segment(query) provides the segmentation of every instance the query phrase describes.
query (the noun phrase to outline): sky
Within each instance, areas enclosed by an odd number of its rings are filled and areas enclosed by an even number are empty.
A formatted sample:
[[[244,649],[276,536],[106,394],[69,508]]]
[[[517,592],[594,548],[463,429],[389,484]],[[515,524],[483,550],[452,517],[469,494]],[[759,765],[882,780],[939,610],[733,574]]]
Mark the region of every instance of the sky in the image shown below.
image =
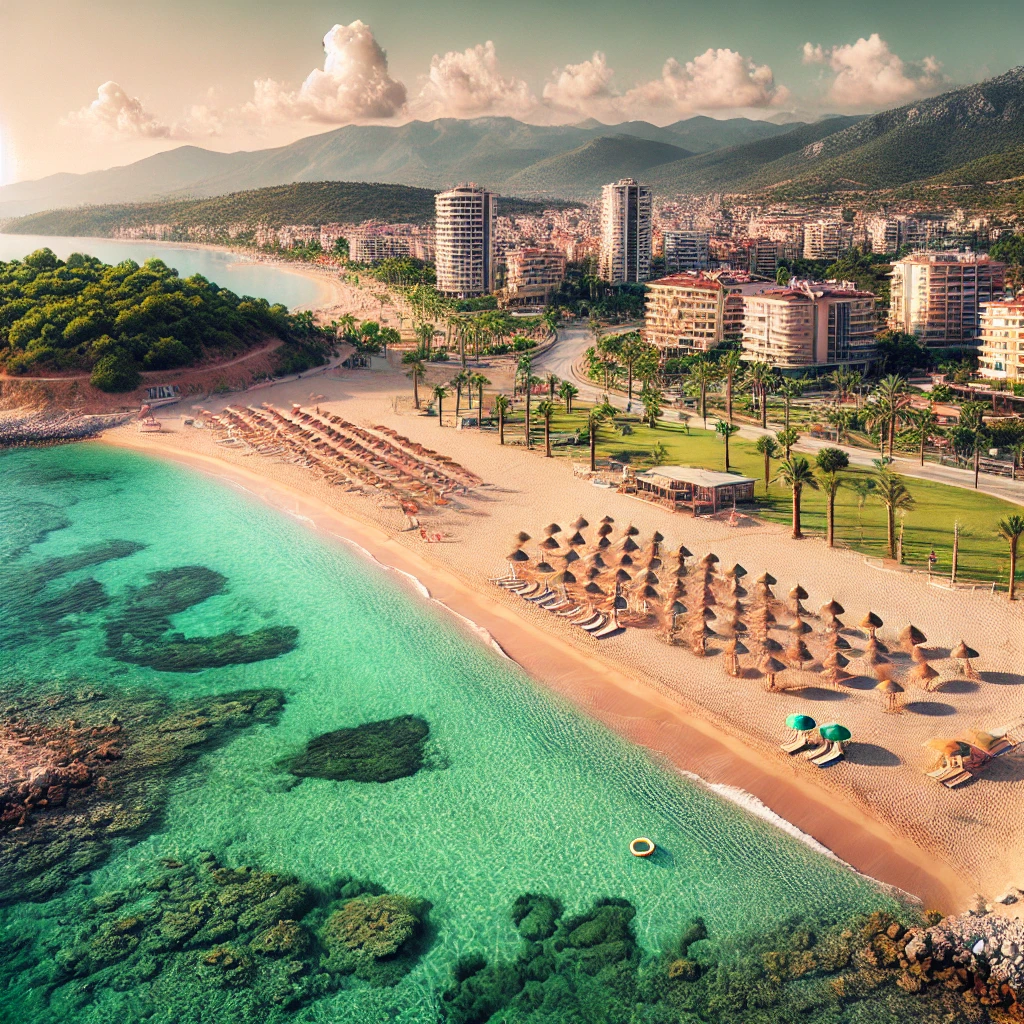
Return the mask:
[[[794,120],[884,109],[999,74],[1022,62],[1024,4],[1017,0],[965,4],[960,0],[814,0],[731,0],[726,5],[699,0],[523,0],[500,4],[485,0],[348,0],[342,3],[317,0],[183,0],[159,5],[90,0],[0,0],[0,185],[59,172],[82,172],[126,163],[185,143],[225,151],[267,148],[352,123],[398,124],[415,119],[509,115],[534,123],[574,123],[593,116],[608,124],[639,118],[663,125],[697,114]]]

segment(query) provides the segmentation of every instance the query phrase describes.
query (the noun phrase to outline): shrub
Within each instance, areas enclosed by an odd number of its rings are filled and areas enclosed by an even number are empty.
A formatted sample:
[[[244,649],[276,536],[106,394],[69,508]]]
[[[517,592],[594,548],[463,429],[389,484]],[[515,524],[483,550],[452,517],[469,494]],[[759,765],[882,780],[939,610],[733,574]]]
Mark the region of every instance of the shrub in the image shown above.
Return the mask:
[[[116,352],[103,356],[93,368],[89,382],[99,390],[111,393],[121,393],[135,390],[141,384],[141,377],[137,364],[124,352]]]

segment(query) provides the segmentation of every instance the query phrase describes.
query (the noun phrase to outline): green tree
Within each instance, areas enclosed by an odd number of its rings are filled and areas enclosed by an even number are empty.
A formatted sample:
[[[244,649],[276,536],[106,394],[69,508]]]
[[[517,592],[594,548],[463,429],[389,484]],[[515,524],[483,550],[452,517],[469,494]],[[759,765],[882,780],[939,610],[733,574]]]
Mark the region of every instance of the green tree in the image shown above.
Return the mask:
[[[864,538],[863,523],[863,511],[867,500],[874,491],[876,481],[872,478],[860,476],[850,481],[849,486],[857,497],[858,511],[858,525],[860,541],[863,545]]]
[[[579,394],[579,390],[570,382],[566,380],[560,384],[558,391],[558,396],[564,401],[567,414],[571,414],[572,408],[572,401]]]
[[[646,346],[636,331],[624,336],[619,349],[619,355],[627,370],[627,399],[632,402],[633,392],[633,384],[634,366],[637,360],[643,353]]]
[[[413,382],[414,404],[416,409],[420,410],[420,401],[418,388],[419,382],[423,377],[425,373],[425,365],[421,360],[415,357],[415,353],[407,353],[415,358],[408,359],[403,358],[403,362],[406,362],[409,367],[409,375]]]
[[[759,405],[761,427],[767,429],[767,396],[777,385],[778,375],[772,366],[765,362],[753,362],[747,367],[746,380],[751,389],[752,396]]]
[[[664,395],[659,389],[645,384],[640,396],[644,412],[644,418],[650,428],[656,428],[658,419],[662,411]]]
[[[784,401],[784,428],[788,432],[790,428],[790,423],[791,403],[802,396],[804,389],[804,383],[800,380],[792,378],[785,378],[777,389],[777,393],[781,395]]]
[[[787,287],[791,279],[790,271],[785,266],[778,266],[776,273],[776,284],[783,287]]]
[[[438,421],[439,426],[443,426],[442,413],[443,400],[448,396],[449,392],[448,388],[443,384],[438,384],[432,389],[432,394],[437,404]]]
[[[910,409],[905,412],[903,418],[906,425],[919,434],[919,457],[921,466],[925,465],[925,450],[928,442],[934,434],[937,421],[937,417],[931,404],[924,408]]]
[[[113,393],[122,393],[132,391],[141,385],[141,376],[137,365],[128,354],[122,351],[116,351],[103,356],[94,365],[90,378],[92,386],[103,391]]]
[[[889,459],[893,457],[895,434],[898,426],[910,401],[906,379],[896,374],[889,374],[878,382],[872,396],[872,404],[865,419],[869,427],[879,429],[880,439],[880,448],[884,451],[887,443]]]
[[[730,350],[718,360],[718,366],[721,376],[725,383],[725,408],[727,421],[733,423],[733,394],[734,386],[741,374],[743,364],[740,351]]]
[[[502,394],[495,396],[493,407],[498,416],[499,438],[499,445],[505,445],[505,436],[504,432],[505,424],[505,419],[511,408],[511,403],[508,397]]]
[[[699,356],[691,365],[688,375],[687,388],[690,393],[699,397],[700,412],[704,425],[707,430],[707,394],[709,389],[713,387],[719,378],[718,367],[703,356]]]
[[[803,536],[801,528],[801,501],[803,489],[808,488],[817,490],[819,485],[808,460],[800,455],[781,462],[775,479],[789,486],[792,492],[792,539],[799,539]]]
[[[776,432],[776,438],[784,453],[784,459],[788,460],[790,458],[791,450],[799,439],[800,435],[795,429],[790,428]]]
[[[895,521],[897,513],[911,510],[915,505],[914,499],[900,476],[887,469],[881,469],[875,476],[872,496],[886,508],[887,532],[887,546],[889,559],[894,559],[896,538]]]
[[[725,467],[725,472],[730,472],[730,440],[731,436],[739,431],[739,427],[728,422],[719,420],[716,424],[715,431],[724,441]]]
[[[759,437],[755,443],[755,451],[763,456],[764,466],[764,480],[766,495],[768,490],[770,479],[770,466],[771,460],[779,458],[780,450],[777,441],[773,436],[765,434]]]
[[[433,340],[437,331],[433,324],[425,322],[420,322],[415,328],[415,334],[419,342],[425,353],[425,358],[429,360],[432,352]]]
[[[555,373],[550,373],[544,378],[549,390],[549,400],[553,401],[555,397],[556,392],[561,382],[560,378]]]
[[[596,471],[596,448],[598,428],[608,418],[607,403],[602,404],[591,408],[588,412],[586,422],[589,438],[590,472]]]
[[[538,415],[542,417],[544,425],[544,433],[545,457],[549,458],[552,456],[550,434],[551,420],[556,410],[556,406],[554,402],[549,399],[539,403],[536,410]]]
[[[815,459],[826,498],[826,540],[829,547],[834,547],[835,500],[842,481],[841,473],[849,467],[849,457],[842,449],[827,447],[818,451]]]
[[[1015,588],[1018,545],[1019,540],[1024,531],[1024,516],[1015,514],[1000,520],[997,524],[997,534],[1008,542],[1009,548],[1009,580],[1008,584],[1009,600],[1013,601],[1015,597]]]

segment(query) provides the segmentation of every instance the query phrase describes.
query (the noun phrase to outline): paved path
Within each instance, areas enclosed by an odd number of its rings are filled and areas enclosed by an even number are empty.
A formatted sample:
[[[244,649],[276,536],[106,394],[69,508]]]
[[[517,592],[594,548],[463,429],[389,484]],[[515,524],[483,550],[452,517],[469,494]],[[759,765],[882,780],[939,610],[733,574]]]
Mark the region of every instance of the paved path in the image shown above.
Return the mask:
[[[553,372],[563,379],[571,380],[580,390],[580,398],[586,401],[599,400],[605,393],[602,389],[575,372],[585,350],[593,344],[591,332],[586,327],[570,327],[558,330],[558,341],[534,363],[534,371],[539,377]],[[974,470],[928,463],[921,467],[917,461],[897,456],[892,467],[902,475],[974,490]],[[1024,482],[982,473],[977,491],[1024,506]],[[801,437],[796,450],[812,454],[825,447],[839,447],[849,455],[851,464],[869,467],[878,454],[861,448],[809,437]],[[740,423],[739,437],[755,439],[767,433],[773,435],[778,428],[763,430],[759,425]],[[608,399],[617,408],[626,409],[626,397],[612,393]],[[709,415],[708,428],[713,430],[718,417]],[[665,422],[674,422],[674,416],[665,416]],[[634,397],[634,412],[640,406]]]

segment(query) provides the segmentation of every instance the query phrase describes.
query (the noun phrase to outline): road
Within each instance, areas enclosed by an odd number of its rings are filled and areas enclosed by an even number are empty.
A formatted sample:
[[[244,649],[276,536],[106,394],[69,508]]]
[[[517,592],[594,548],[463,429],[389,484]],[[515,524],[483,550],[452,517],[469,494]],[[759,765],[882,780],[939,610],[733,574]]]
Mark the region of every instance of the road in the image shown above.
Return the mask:
[[[594,343],[591,333],[586,327],[559,328],[557,342],[534,363],[533,372],[539,376],[554,373],[563,379],[572,381],[580,390],[580,398],[586,401],[599,400],[606,392],[576,373],[575,367],[579,364],[586,349]],[[892,465],[895,471],[906,476],[974,490],[974,475],[972,470],[927,463],[922,467],[914,460],[897,457]],[[977,491],[1024,506],[1024,482],[982,474]],[[853,465],[870,467],[877,454],[858,447],[837,444],[831,441],[802,437],[794,449],[812,455],[823,447],[839,447],[847,453]],[[753,440],[765,434],[775,434],[775,429],[764,430],[756,425],[741,423],[738,436]],[[625,396],[614,394],[607,396],[614,406],[624,410],[627,404]],[[708,428],[713,430],[718,417],[708,416]],[[675,415],[663,417],[664,422],[675,422]],[[634,412],[639,403],[634,398]]]

